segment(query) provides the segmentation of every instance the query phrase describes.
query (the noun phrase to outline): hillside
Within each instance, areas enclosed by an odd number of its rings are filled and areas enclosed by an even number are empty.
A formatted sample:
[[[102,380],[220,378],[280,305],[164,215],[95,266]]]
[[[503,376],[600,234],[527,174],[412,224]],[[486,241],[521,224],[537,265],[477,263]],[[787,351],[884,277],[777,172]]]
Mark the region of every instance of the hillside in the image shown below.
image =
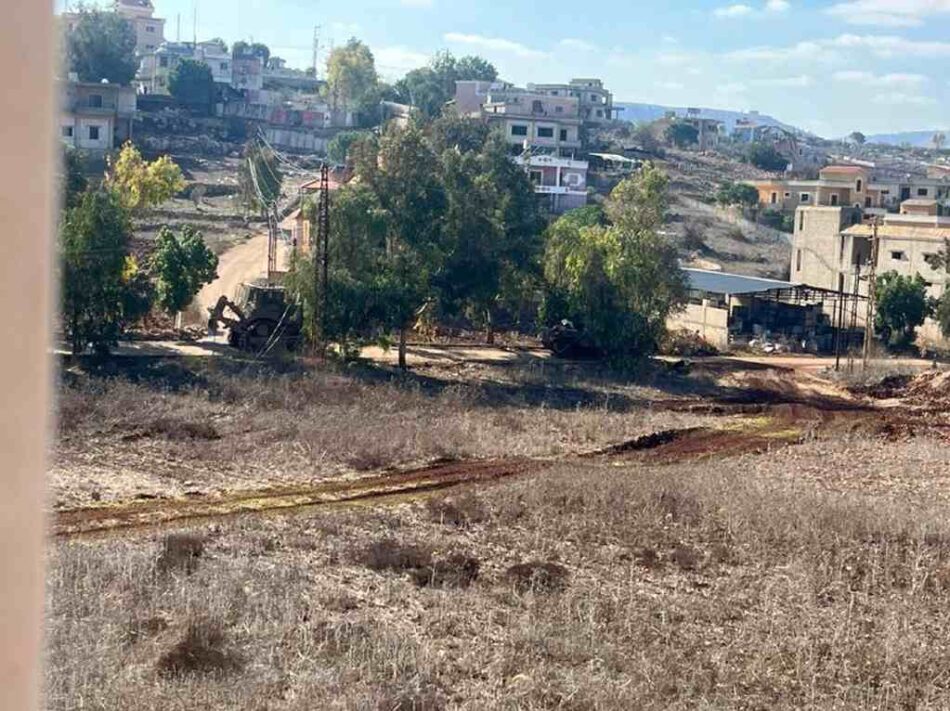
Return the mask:
[[[737,121],[741,119],[752,120],[763,125],[772,125],[798,133],[806,133],[800,129],[780,121],[773,117],[755,112],[746,112],[706,108],[700,108],[700,117],[713,119],[721,121],[725,124],[728,131],[732,131]],[[620,119],[634,123],[649,122],[662,118],[670,111],[674,111],[679,115],[685,115],[688,108],[639,103],[615,102],[615,108],[622,108]]]
[[[950,129],[932,129],[928,130],[912,131],[870,135],[866,137],[867,143],[884,144],[897,146],[908,145],[916,147],[929,148],[933,147],[932,140],[935,133],[942,132],[946,134],[950,134]]]

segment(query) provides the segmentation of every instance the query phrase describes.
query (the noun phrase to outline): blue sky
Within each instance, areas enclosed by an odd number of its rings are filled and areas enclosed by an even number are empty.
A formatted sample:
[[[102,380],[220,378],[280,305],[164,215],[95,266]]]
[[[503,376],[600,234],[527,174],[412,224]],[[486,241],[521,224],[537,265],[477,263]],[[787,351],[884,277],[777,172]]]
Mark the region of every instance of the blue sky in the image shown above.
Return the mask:
[[[519,83],[564,81],[573,76],[602,76],[618,100],[735,109],[756,109],[825,136],[838,136],[857,129],[867,133],[950,127],[950,0],[673,0],[646,2],[623,0],[529,2],[525,0],[309,0],[198,0],[198,39],[220,36],[230,42],[240,39],[261,40],[296,67],[310,64],[313,25],[320,25],[323,42],[341,43],[352,35],[366,41],[374,51],[381,74],[391,79],[424,62],[438,49],[449,49],[457,55],[477,53],[492,61],[506,79]],[[183,39],[191,38],[194,0],[155,0],[156,14],[168,18],[166,37],[175,39],[177,17],[180,13]]]

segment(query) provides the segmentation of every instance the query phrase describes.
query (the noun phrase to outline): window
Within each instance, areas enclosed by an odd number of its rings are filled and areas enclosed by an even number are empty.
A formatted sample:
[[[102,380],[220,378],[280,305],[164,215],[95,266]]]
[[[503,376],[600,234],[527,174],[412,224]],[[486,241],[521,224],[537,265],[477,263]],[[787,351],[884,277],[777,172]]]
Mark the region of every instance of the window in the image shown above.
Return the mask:
[[[229,63],[227,62],[221,62],[220,65],[220,70],[223,71],[228,71],[229,69]]]
[[[511,125],[511,136],[528,136],[528,127],[525,125]]]
[[[88,126],[88,136],[89,140],[96,141],[100,139],[100,126]]]
[[[897,261],[903,261],[906,259],[906,255],[904,251],[891,251],[890,255],[892,260]]]
[[[775,191],[770,194],[770,204],[777,204],[778,199],[778,195]]]
[[[800,196],[800,202],[802,203],[806,203],[810,202],[811,197],[810,193],[801,193]]]
[[[938,255],[935,253],[926,253],[922,255],[925,262],[931,269],[935,269],[934,263],[938,259]]]
[[[599,98],[598,95],[594,94],[592,94],[590,95],[592,103],[597,103],[599,102]]]
[[[155,26],[149,25],[147,26],[146,27],[146,32],[149,33],[154,33],[155,31]]]
[[[804,227],[805,219],[805,214],[803,211],[799,211],[799,231],[803,231]]]
[[[96,108],[102,108],[103,104],[103,99],[102,95],[93,94],[89,96],[89,107]]]
[[[918,188],[917,191],[917,196],[920,197],[927,197],[928,195],[928,189],[926,188]]]
[[[542,101],[538,100],[532,100],[532,113],[543,113],[543,105]]]
[[[837,206],[839,203],[839,195],[836,193],[834,193],[830,195],[830,202],[831,206]]]
[[[870,197],[866,197],[865,200],[865,207],[867,208],[871,208],[872,206],[872,198]]]
[[[66,138],[72,138],[74,134],[73,127],[71,126],[62,126],[62,136]]]
[[[858,179],[856,183],[856,189],[857,193],[862,191],[863,183],[861,179]]]
[[[543,172],[539,170],[531,170],[529,173],[529,178],[532,184],[539,186],[543,184]]]
[[[603,111],[599,109],[596,112],[596,114],[598,118],[602,118],[603,116]]]
[[[163,56],[159,58],[159,66],[163,68],[167,68],[169,65],[169,61],[167,56]]]
[[[555,113],[563,113],[563,107],[561,106],[556,106],[555,109]]]
[[[568,130],[566,129],[561,129],[559,134],[560,138],[560,141],[565,142],[563,141],[568,141]]]
[[[537,130],[537,138],[547,138],[552,139],[554,136],[554,129],[550,127],[539,127]]]
[[[796,271],[801,273],[802,267],[802,250],[798,249],[796,253]]]
[[[789,192],[785,192],[784,195],[784,199],[788,200],[789,199],[791,198],[791,193]]]

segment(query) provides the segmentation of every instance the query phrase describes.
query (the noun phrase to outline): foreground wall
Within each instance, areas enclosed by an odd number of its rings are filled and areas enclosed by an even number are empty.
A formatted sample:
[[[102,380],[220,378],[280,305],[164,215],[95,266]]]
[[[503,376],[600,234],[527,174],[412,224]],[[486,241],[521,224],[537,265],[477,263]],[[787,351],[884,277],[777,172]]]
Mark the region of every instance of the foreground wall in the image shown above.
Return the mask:
[[[689,303],[684,310],[670,317],[667,321],[667,328],[671,330],[687,330],[697,334],[710,344],[721,350],[727,349],[729,344],[729,333],[728,328],[729,314],[727,309],[714,306],[707,299],[700,304]]]

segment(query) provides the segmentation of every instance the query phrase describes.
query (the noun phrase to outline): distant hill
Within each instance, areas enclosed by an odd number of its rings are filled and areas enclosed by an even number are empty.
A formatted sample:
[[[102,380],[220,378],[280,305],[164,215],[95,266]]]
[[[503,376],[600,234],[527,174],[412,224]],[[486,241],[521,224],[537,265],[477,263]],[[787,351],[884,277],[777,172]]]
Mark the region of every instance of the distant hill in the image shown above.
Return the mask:
[[[906,144],[916,147],[932,147],[932,136],[939,131],[935,129],[933,130],[928,130],[869,135],[866,138],[867,143],[886,144],[898,146]],[[940,131],[950,136],[950,129],[941,129]]]
[[[721,121],[726,125],[727,131],[731,132],[738,120],[743,119],[753,120],[761,125],[773,125],[797,133],[807,133],[800,129],[780,121],[773,117],[755,112],[744,112],[704,108],[700,108],[700,117],[713,119]],[[615,102],[614,107],[624,109],[619,115],[619,119],[635,123],[649,122],[662,118],[670,111],[674,111],[681,116],[685,116],[687,112],[686,107],[676,107],[637,103]]]

